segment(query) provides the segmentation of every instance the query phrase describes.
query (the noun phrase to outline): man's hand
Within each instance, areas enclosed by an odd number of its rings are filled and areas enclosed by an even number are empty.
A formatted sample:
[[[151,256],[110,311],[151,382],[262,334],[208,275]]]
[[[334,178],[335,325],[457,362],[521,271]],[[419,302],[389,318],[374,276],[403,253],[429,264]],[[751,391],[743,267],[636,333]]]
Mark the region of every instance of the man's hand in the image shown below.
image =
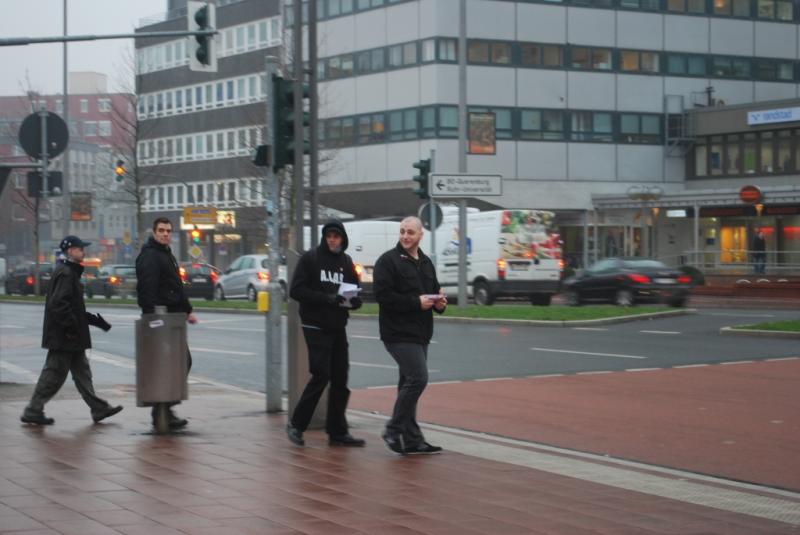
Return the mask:
[[[426,295],[420,295],[419,300],[420,298],[420,305],[422,310],[428,310],[432,308],[435,304],[435,300]]]
[[[198,320],[196,316],[192,313],[189,313],[187,317],[187,322],[190,324],[197,324],[198,322]]]
[[[436,311],[441,312],[446,308],[447,304],[447,298],[443,290],[440,291],[441,298],[435,302],[434,307]]]
[[[363,304],[362,299],[357,296],[355,296],[350,298],[351,311],[352,310],[356,310],[360,308],[361,308],[362,304]]]
[[[102,316],[101,314],[97,313],[96,316],[98,321],[98,325],[102,330],[106,332],[110,330],[112,326],[112,325],[107,322]]]
[[[327,299],[328,303],[332,306],[338,306],[345,302],[345,297],[339,294],[327,294]]]

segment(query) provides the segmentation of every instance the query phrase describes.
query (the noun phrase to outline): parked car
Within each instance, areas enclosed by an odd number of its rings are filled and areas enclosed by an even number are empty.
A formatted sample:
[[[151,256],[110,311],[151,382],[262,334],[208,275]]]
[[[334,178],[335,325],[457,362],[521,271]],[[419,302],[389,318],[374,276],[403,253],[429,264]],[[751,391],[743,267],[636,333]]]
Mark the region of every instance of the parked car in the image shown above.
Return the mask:
[[[218,280],[221,274],[221,270],[209,264],[188,262],[181,262],[179,266],[180,277],[183,282],[185,294],[189,297],[202,297],[208,300],[213,300],[215,287]]]
[[[607,258],[599,261],[589,268],[576,275],[564,280],[562,292],[568,305],[576,306],[586,302],[609,302],[622,306],[629,306],[643,302],[665,302],[674,307],[683,307],[689,295],[691,278],[677,269],[672,268],[659,261],[645,258]]]
[[[19,266],[9,273],[4,283],[6,295],[14,294],[31,295],[34,293],[34,263],[27,263]],[[53,265],[49,263],[39,263],[39,273],[40,295],[45,295],[49,286],[53,271]]]
[[[108,299],[115,295],[124,297],[128,296],[132,297],[136,295],[136,288],[137,282],[135,266],[131,265],[113,265],[100,266],[97,276],[87,280],[85,288],[86,295],[90,298],[101,295]]]
[[[239,298],[245,298],[251,301],[255,301],[259,291],[266,291],[269,280],[268,255],[245,255],[236,259],[223,273],[216,283],[215,287],[214,298],[220,300]],[[282,297],[285,301],[287,292],[286,267],[281,265],[278,274]]]

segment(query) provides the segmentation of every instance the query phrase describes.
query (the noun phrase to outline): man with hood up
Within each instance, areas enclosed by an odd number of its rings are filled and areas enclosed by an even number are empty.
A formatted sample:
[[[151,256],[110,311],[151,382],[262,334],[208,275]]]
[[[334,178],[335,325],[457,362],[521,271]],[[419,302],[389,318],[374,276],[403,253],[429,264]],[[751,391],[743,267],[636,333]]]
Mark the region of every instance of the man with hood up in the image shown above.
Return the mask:
[[[352,258],[344,252],[348,246],[348,238],[343,224],[337,220],[331,220],[323,226],[319,246],[304,253],[297,264],[290,287],[290,296],[300,303],[299,314],[308,351],[310,379],[301,396],[287,425],[287,434],[290,441],[299,447],[304,445],[303,433],[308,427],[318,402],[326,386],[330,382],[326,423],[326,430],[329,436],[329,446],[364,447],[365,441],[349,434],[345,413],[350,393],[348,386],[349,353],[345,328],[349,315],[348,309],[354,310],[361,307],[361,299],[352,296],[348,303],[338,290],[342,283],[359,284]]]

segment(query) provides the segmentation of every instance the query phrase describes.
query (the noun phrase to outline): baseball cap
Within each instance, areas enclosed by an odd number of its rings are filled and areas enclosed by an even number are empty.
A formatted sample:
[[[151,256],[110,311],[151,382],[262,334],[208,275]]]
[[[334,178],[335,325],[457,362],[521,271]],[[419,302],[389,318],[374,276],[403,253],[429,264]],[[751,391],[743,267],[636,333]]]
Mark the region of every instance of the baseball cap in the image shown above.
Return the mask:
[[[79,237],[72,235],[68,235],[61,241],[60,245],[60,249],[65,252],[72,247],[86,247],[92,244],[89,242],[82,241]]]

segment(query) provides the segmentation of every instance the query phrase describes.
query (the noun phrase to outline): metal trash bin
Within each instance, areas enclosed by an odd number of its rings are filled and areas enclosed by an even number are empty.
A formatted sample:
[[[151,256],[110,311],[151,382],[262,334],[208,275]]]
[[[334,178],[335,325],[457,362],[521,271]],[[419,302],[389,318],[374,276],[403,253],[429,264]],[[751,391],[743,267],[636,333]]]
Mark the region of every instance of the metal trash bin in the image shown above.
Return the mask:
[[[166,313],[164,307],[156,307],[156,314],[143,314],[140,319],[135,321],[136,345],[136,384],[137,406],[141,407],[160,404],[165,415],[170,403],[188,399],[187,362],[187,333],[185,313]],[[157,425],[158,432],[165,432],[161,425]]]

